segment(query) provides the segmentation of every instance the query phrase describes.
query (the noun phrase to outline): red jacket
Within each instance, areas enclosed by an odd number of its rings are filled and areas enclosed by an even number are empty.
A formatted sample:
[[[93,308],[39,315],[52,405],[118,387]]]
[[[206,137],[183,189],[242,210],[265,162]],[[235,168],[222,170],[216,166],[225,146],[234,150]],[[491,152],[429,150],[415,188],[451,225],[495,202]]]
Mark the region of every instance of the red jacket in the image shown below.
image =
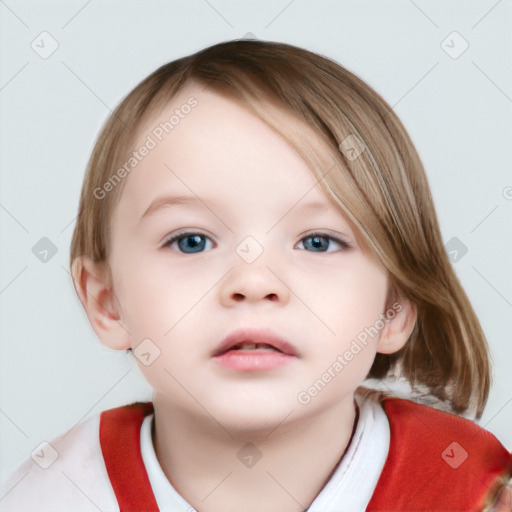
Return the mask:
[[[500,483],[500,477],[511,478],[512,464],[511,455],[493,435],[469,420],[403,399],[385,398],[382,402],[390,424],[390,446],[388,456],[373,495],[367,508],[368,512],[443,511],[482,511],[492,500]],[[108,474],[122,512],[157,512],[158,508],[142,459],[140,448],[140,428],[144,417],[153,411],[151,403],[139,403],[105,411],[101,414],[100,427],[100,443]]]

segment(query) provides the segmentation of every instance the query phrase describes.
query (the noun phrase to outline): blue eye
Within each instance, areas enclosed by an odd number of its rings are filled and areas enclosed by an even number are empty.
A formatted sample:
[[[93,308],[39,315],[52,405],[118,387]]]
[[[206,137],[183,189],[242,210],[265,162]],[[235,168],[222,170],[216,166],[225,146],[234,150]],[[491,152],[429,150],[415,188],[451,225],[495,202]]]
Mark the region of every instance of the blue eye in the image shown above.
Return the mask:
[[[164,246],[174,250],[187,254],[195,254],[212,248],[213,244],[210,238],[204,235],[197,233],[180,233],[165,242]]]
[[[315,233],[303,238],[300,242],[302,245],[301,249],[308,250],[315,252],[332,252],[341,250],[349,248],[350,244],[342,240],[334,238],[330,236],[323,234]]]

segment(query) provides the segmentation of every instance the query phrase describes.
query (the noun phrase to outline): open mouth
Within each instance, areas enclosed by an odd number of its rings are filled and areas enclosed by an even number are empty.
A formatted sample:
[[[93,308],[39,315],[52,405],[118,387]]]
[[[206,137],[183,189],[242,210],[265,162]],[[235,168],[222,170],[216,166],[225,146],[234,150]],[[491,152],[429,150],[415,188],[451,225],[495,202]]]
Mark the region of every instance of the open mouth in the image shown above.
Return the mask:
[[[257,350],[266,351],[273,351],[282,353],[282,351],[275,347],[269,344],[263,343],[240,343],[233,346],[225,352],[232,350],[245,351]]]
[[[269,329],[242,328],[234,331],[223,339],[213,352],[212,355],[214,357],[232,351],[273,351],[292,356],[297,356],[297,350],[292,344],[279,336]]]
[[[298,353],[294,346],[268,329],[245,328],[236,330],[227,336],[217,347],[211,355],[219,365],[240,372],[253,372],[271,370],[287,365],[298,358]]]

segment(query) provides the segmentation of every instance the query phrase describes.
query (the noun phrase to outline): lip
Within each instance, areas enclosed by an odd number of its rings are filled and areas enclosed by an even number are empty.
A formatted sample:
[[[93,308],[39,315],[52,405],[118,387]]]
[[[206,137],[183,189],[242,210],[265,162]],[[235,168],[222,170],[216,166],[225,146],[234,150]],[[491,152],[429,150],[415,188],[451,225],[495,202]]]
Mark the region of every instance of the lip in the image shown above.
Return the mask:
[[[282,355],[298,357],[298,352],[295,346],[289,342],[275,334],[272,330],[268,329],[240,328],[234,331],[224,338],[214,351],[211,357],[218,357],[224,355],[233,347],[238,344],[244,343],[253,344],[266,344],[271,346],[278,350]],[[253,354],[257,351],[248,350],[248,353]],[[272,353],[277,355],[280,353]]]
[[[268,329],[254,329],[246,328],[236,330],[225,338],[218,346],[212,355],[213,361],[220,366],[238,372],[261,372],[273,370],[287,365],[298,358],[298,352],[294,346]],[[253,344],[264,343],[278,350],[263,350],[259,349],[247,350],[231,350],[231,348],[240,343],[249,343]]]

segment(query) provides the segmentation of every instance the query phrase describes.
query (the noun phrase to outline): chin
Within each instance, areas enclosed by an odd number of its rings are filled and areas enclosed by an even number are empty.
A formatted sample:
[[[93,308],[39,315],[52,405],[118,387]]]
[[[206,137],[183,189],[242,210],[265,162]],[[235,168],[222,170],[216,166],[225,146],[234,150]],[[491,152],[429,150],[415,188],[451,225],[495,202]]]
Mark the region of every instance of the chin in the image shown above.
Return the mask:
[[[299,410],[297,403],[292,400],[285,400],[281,401],[276,398],[268,399],[268,397],[262,401],[253,398],[240,401],[234,399],[221,403],[217,403],[215,409],[209,408],[210,412],[232,435],[254,435],[260,432],[263,437],[267,435],[279,425],[282,423],[285,418],[290,419],[295,416],[292,411]]]
[[[254,441],[263,440],[268,437],[271,432],[276,430],[277,426],[281,425],[287,413],[282,413],[279,415],[271,415],[267,413],[263,415],[253,411],[246,414],[240,414],[240,410],[230,416],[224,418],[223,425],[233,436]]]

